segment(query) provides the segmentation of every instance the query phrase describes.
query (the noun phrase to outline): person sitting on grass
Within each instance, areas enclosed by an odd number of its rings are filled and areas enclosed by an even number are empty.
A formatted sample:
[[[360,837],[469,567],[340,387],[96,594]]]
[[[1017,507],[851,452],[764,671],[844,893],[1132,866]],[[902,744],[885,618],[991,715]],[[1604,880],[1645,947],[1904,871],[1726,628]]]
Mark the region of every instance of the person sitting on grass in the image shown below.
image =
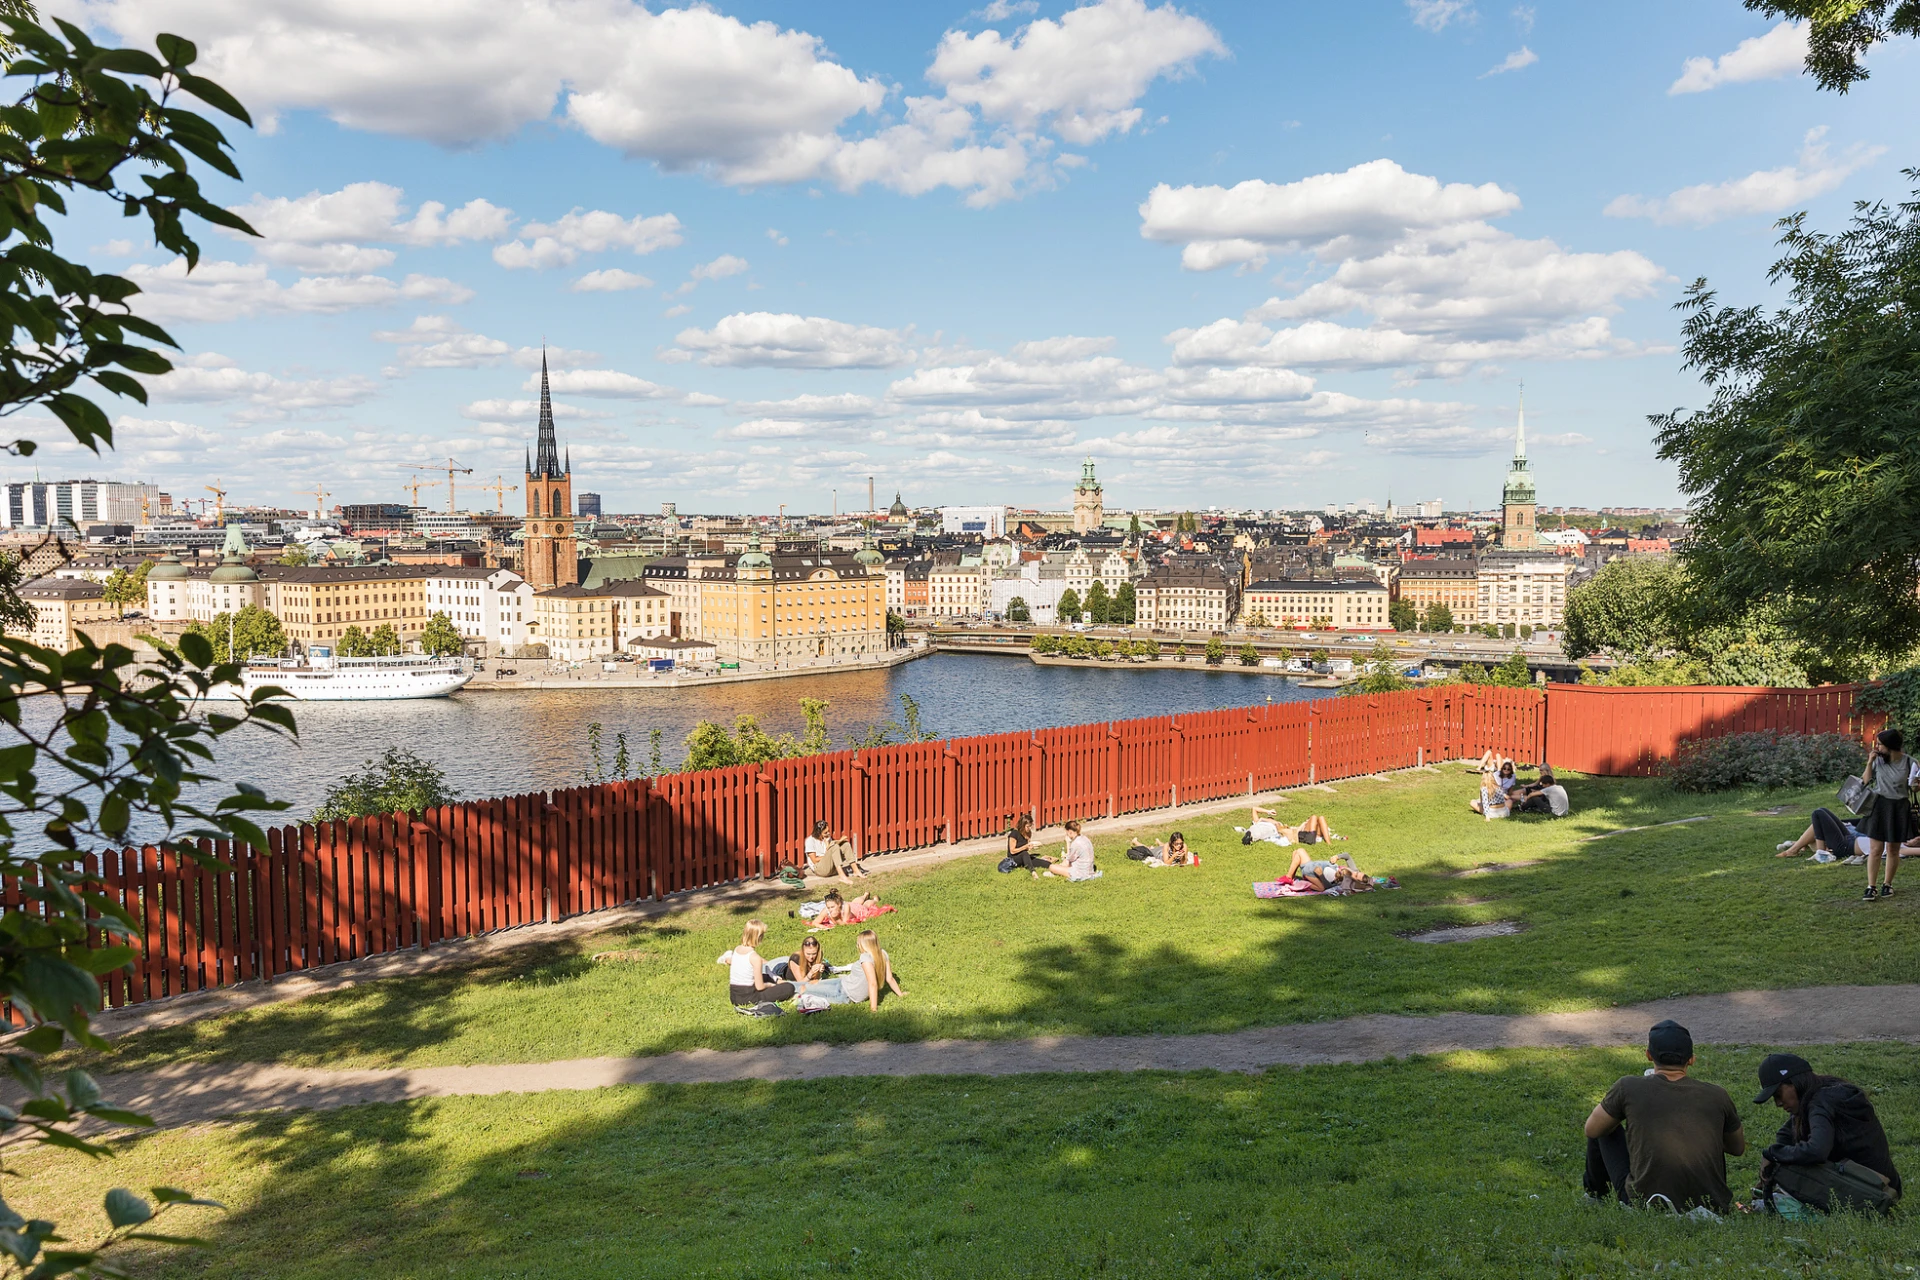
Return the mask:
[[[1747,1143],[1735,1104],[1722,1087],[1688,1077],[1694,1054],[1690,1031],[1668,1019],[1650,1028],[1646,1053],[1653,1070],[1619,1079],[1585,1120],[1586,1156],[1583,1184],[1587,1194],[1599,1202],[1611,1191],[1623,1203],[1648,1205],[1662,1201],[1674,1212],[1684,1213],[1703,1206],[1715,1213],[1725,1213],[1733,1203],[1726,1179],[1726,1157],[1743,1155]]]
[[[1488,820],[1507,817],[1511,808],[1510,792],[1518,785],[1513,760],[1502,759],[1490,750],[1483,755],[1480,765],[1480,794],[1470,802],[1470,808]]]
[[[854,873],[864,878],[868,873],[854,854],[851,841],[845,838],[833,839],[831,835],[831,823],[823,818],[813,824],[811,835],[803,842],[809,875],[828,879],[837,875],[841,880],[850,882]]]
[[[1809,825],[1798,839],[1780,842],[1776,847],[1776,856],[1786,858],[1799,856],[1811,847],[1817,852],[1830,852],[1837,858],[1856,858],[1863,862],[1872,843],[1856,824],[1846,821],[1829,809],[1822,807],[1812,811]],[[1901,845],[1900,857],[1920,857],[1920,838]]]
[[[1067,838],[1066,852],[1062,859],[1046,868],[1045,874],[1076,882],[1099,878],[1103,874],[1096,866],[1093,842],[1082,831],[1082,823],[1075,818],[1063,823]],[[1042,874],[1036,870],[1035,876]]]
[[[765,963],[756,949],[765,936],[766,927],[762,921],[755,919],[747,922],[743,929],[741,942],[728,955],[730,1002],[736,1006],[749,1006],[764,1003],[779,1003],[792,999],[796,993],[792,982],[770,980],[765,971]]]
[[[1544,814],[1555,818],[1566,816],[1570,811],[1570,802],[1566,790],[1558,781],[1550,766],[1542,764],[1537,782],[1515,786],[1507,795],[1513,812]]]
[[[873,1012],[879,1009],[882,989],[890,990],[894,995],[905,997],[892,968],[889,954],[879,946],[875,932],[869,928],[858,935],[859,955],[853,969],[839,979],[842,994],[848,1002],[866,1001]]]
[[[1763,1151],[1759,1198],[1768,1208],[1780,1208],[1776,1196],[1781,1193],[1823,1213],[1838,1207],[1889,1213],[1902,1195],[1902,1180],[1892,1160],[1887,1135],[1863,1089],[1843,1079],[1815,1074],[1809,1062],[1795,1054],[1779,1053],[1768,1055],[1759,1066],[1760,1093],[1754,1099],[1756,1106],[1771,1099],[1787,1116],[1772,1144]]]
[[[873,893],[866,893],[849,902],[844,900],[837,888],[828,890],[823,900],[821,913],[812,921],[814,929],[826,929],[848,924],[862,923],[879,915],[896,911],[895,907],[881,904]]]
[[[1008,833],[1008,859],[1015,868],[1043,871],[1049,867],[1050,861],[1031,853],[1033,822],[1031,813],[1022,813],[1012,820]]]
[[[802,942],[799,950],[788,957],[785,962],[785,977],[800,991],[804,992],[809,985],[818,982],[826,976],[830,967],[825,962],[819,938],[809,935]]]

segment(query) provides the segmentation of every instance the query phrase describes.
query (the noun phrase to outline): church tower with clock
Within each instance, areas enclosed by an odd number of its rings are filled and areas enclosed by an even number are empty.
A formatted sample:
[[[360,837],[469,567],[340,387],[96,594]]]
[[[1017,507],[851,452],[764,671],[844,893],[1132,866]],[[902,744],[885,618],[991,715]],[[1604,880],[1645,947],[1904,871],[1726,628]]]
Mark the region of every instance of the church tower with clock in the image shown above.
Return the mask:
[[[556,437],[550,397],[547,362],[543,351],[537,443],[526,469],[525,488],[527,504],[522,543],[522,575],[537,591],[578,583],[579,577],[571,495],[570,452],[563,463]]]

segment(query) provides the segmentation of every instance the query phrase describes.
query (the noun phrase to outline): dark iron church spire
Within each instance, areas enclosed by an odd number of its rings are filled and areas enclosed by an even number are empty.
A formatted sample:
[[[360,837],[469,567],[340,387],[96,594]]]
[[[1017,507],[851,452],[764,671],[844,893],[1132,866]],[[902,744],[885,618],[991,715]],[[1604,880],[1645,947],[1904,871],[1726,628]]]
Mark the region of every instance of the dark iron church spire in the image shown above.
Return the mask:
[[[543,347],[540,392],[540,402],[537,443],[534,464],[529,473],[544,478],[560,478],[568,473],[562,470],[552,411],[546,354]]]

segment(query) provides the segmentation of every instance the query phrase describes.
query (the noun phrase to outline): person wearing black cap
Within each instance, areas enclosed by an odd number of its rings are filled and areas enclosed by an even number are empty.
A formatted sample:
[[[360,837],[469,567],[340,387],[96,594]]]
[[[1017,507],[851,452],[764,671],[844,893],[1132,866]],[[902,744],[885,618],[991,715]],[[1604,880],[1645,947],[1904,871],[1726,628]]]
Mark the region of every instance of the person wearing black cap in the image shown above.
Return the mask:
[[[1725,1213],[1733,1200],[1726,1181],[1726,1157],[1744,1154],[1747,1142],[1734,1102],[1723,1088],[1688,1077],[1694,1054],[1690,1031],[1669,1019],[1650,1028],[1646,1053],[1653,1070],[1618,1080],[1586,1120],[1587,1154],[1583,1183],[1588,1195],[1603,1200],[1610,1190],[1626,1203],[1650,1203],[1663,1198],[1676,1213],[1702,1206]]]
[[[1889,1140],[1865,1091],[1843,1079],[1815,1074],[1809,1062],[1794,1054],[1778,1053],[1767,1056],[1759,1066],[1760,1091],[1754,1099],[1756,1106],[1770,1099],[1788,1114],[1772,1145],[1764,1149],[1759,1196],[1771,1206],[1775,1189],[1823,1212],[1835,1206],[1887,1212],[1899,1201],[1903,1185],[1891,1158]]]

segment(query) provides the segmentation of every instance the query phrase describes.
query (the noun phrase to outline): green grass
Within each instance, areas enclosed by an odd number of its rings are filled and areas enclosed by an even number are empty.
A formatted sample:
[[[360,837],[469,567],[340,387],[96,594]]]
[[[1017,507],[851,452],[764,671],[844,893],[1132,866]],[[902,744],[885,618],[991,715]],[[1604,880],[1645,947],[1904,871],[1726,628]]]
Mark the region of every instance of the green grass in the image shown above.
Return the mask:
[[[103,1167],[63,1153],[29,1154],[8,1198],[20,1213],[55,1216],[77,1237],[94,1230],[103,1186],[178,1183],[227,1202],[229,1210],[166,1223],[212,1241],[209,1250],[164,1251],[135,1259],[135,1273],[158,1278],[672,1277],[1228,1277],[1793,1276],[1847,1278],[1911,1275],[1920,1261],[1920,1227],[1913,1218],[1785,1223],[1737,1215],[1714,1225],[1579,1203],[1580,1121],[1613,1079],[1645,1065],[1632,1050],[1456,1054],[1363,1066],[1278,1070],[1254,1077],[1210,1073],[747,1083],[460,1099],[253,1118],[122,1141],[119,1160]],[[1906,1172],[1920,1171],[1920,1068],[1905,1045],[1809,1049],[1813,1063],[1871,1087]],[[1710,1050],[1696,1070],[1740,1095],[1750,1090],[1758,1050]],[[1741,1106],[1755,1151],[1776,1124],[1776,1110]],[[1757,1156],[1732,1161],[1732,1187],[1750,1186]]]
[[[818,1041],[1209,1032],[1374,1012],[1540,1012],[1741,988],[1912,981],[1911,946],[1920,881],[1888,903],[1858,904],[1859,872],[1772,858],[1774,842],[1799,832],[1825,792],[1708,798],[1677,795],[1659,781],[1590,779],[1573,783],[1574,816],[1486,823],[1464,808],[1473,780],[1459,769],[1340,783],[1337,795],[1304,790],[1284,807],[1293,816],[1325,811],[1364,871],[1397,875],[1404,888],[1347,900],[1257,901],[1249,885],[1285,869],[1289,850],[1239,844],[1230,827],[1245,814],[1180,820],[1204,862],[1198,869],[1148,869],[1123,860],[1124,837],[1098,841],[1105,879],[1085,885],[996,874],[988,855],[883,877],[874,883],[901,911],[875,922],[909,993],[873,1014],[860,1005],[814,1017],[751,1021],[729,1011],[717,957],[753,913],[768,920],[767,956],[796,947],[804,928],[785,914],[801,894],[749,907],[691,909],[640,927],[520,952],[459,972],[403,978],[130,1037],[92,1065],[115,1071],[182,1059],[260,1061],[339,1067],[507,1062]],[[1400,935],[1436,925],[1518,920],[1524,934],[1441,946],[1411,944]],[[1712,820],[1583,842],[1584,835],[1705,813]],[[1467,880],[1451,874],[1477,864],[1534,859],[1540,865]],[[854,930],[823,935],[829,960],[850,961]],[[593,951],[637,948],[644,960],[593,962]],[[1778,818],[1753,813],[1758,803],[1788,805]]]

